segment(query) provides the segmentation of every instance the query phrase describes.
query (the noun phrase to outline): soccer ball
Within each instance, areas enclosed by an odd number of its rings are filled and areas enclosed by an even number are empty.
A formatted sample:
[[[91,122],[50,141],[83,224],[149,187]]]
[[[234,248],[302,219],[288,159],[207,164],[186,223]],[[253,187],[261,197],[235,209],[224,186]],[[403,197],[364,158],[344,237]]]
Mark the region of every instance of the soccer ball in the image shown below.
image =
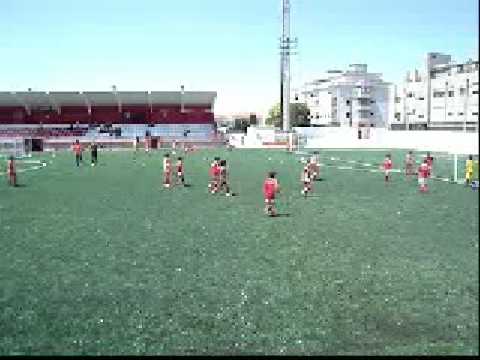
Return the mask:
[[[270,157],[267,159],[270,161],[273,159]]]
[[[52,157],[55,158],[56,156],[56,154],[52,154]]]
[[[93,163],[90,165],[93,167],[96,165]]]

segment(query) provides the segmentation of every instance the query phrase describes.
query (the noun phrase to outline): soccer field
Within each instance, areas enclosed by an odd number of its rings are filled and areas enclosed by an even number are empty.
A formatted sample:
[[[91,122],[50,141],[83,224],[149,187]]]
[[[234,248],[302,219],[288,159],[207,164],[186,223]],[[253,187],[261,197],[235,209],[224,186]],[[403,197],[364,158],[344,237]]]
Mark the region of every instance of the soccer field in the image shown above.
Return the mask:
[[[90,154],[84,154],[86,164],[77,169],[72,153],[58,153],[55,159],[48,154],[32,158],[46,161],[47,167],[18,164],[21,187],[9,189],[3,176],[0,188],[0,354],[72,355],[87,354],[355,354],[360,355],[479,354],[478,304],[479,286],[478,260],[479,194],[461,185],[431,180],[429,194],[419,194],[416,179],[406,180],[402,173],[394,173],[392,183],[385,185],[382,172],[373,172],[383,160],[386,151],[320,151],[323,181],[314,183],[315,196],[305,200],[301,195],[300,176],[302,166],[295,155],[273,150],[202,150],[185,157],[187,188],[162,188],[162,151],[147,156],[142,152],[134,164],[132,152],[99,152],[99,166],[89,167]],[[212,158],[218,155],[228,160],[232,190],[239,196],[229,197],[207,194],[208,170]],[[289,215],[271,219],[263,215],[262,183],[268,170],[276,170],[282,190],[278,198],[278,213]],[[391,151],[395,169],[402,163],[405,152]]]

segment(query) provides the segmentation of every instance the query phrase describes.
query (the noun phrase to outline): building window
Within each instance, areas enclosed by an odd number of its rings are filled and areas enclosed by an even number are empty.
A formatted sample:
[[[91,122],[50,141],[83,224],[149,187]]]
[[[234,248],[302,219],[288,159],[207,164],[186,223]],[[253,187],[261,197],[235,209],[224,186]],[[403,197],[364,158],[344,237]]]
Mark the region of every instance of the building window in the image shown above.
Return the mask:
[[[312,93],[311,92],[310,97],[314,97],[314,94]]]
[[[346,104],[349,105],[350,105],[350,100],[346,100]]]
[[[424,97],[420,97],[418,100],[425,100]]]
[[[350,112],[347,112],[346,114],[346,118],[350,118]]]
[[[459,116],[463,116],[465,114],[463,112],[459,112],[458,114]]]
[[[475,86],[479,85],[479,82],[472,82],[472,85]]]
[[[472,112],[473,117],[474,116],[478,116],[478,112]]]
[[[452,112],[448,112],[448,116],[453,116],[453,113]]]
[[[443,92],[434,92],[433,95],[434,98],[440,98],[444,97],[445,93]]]
[[[316,119],[319,119],[320,118],[319,113],[316,113]]]
[[[459,92],[460,90],[460,96],[465,96],[466,92],[466,89],[464,88],[460,88]]]
[[[370,104],[374,104],[375,102],[375,100],[371,100],[370,103]]]
[[[480,91],[476,90],[472,92],[472,94],[477,95],[480,93],[478,92]]]
[[[399,97],[395,97],[395,103],[400,103],[401,102],[401,98]]]
[[[407,97],[410,98],[414,97],[413,96],[413,94],[414,93],[411,92],[407,93]]]
[[[448,97],[454,97],[454,91],[448,91]]]
[[[372,112],[369,114],[372,116],[374,116],[374,113]]]
[[[423,120],[424,116],[425,115],[418,115],[418,118],[422,118]]]

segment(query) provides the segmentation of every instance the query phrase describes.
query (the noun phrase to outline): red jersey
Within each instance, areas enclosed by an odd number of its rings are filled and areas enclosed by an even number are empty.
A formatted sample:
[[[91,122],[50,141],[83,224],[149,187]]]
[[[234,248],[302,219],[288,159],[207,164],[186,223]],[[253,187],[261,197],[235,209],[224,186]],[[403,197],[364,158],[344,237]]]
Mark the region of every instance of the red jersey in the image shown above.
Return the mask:
[[[14,161],[10,160],[8,162],[7,171],[9,175],[14,175],[15,173],[15,168]]]
[[[418,169],[418,177],[421,178],[428,178],[429,176],[429,168],[427,163],[422,163]]]
[[[210,176],[213,177],[218,177],[220,174],[220,170],[221,170],[219,165],[217,164],[215,164],[211,166],[210,171]]]
[[[179,161],[176,165],[177,173],[183,173],[183,162]]]
[[[82,151],[81,144],[74,144],[73,147],[75,154],[80,155]]]
[[[383,164],[384,170],[391,170],[393,165],[391,159],[385,159]]]
[[[277,191],[278,184],[276,179],[269,178],[265,180],[263,187],[264,197],[267,199],[274,199]]]
[[[167,158],[164,159],[163,169],[165,173],[169,173],[171,170],[171,161]]]

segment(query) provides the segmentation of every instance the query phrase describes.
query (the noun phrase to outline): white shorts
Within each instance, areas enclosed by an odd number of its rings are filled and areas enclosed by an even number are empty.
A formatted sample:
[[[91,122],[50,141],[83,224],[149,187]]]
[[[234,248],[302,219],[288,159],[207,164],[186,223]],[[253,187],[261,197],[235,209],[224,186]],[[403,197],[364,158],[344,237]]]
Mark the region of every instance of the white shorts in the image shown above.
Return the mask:
[[[385,170],[385,176],[390,176],[391,170]]]
[[[418,178],[418,184],[421,185],[425,185],[426,183],[426,178]]]

